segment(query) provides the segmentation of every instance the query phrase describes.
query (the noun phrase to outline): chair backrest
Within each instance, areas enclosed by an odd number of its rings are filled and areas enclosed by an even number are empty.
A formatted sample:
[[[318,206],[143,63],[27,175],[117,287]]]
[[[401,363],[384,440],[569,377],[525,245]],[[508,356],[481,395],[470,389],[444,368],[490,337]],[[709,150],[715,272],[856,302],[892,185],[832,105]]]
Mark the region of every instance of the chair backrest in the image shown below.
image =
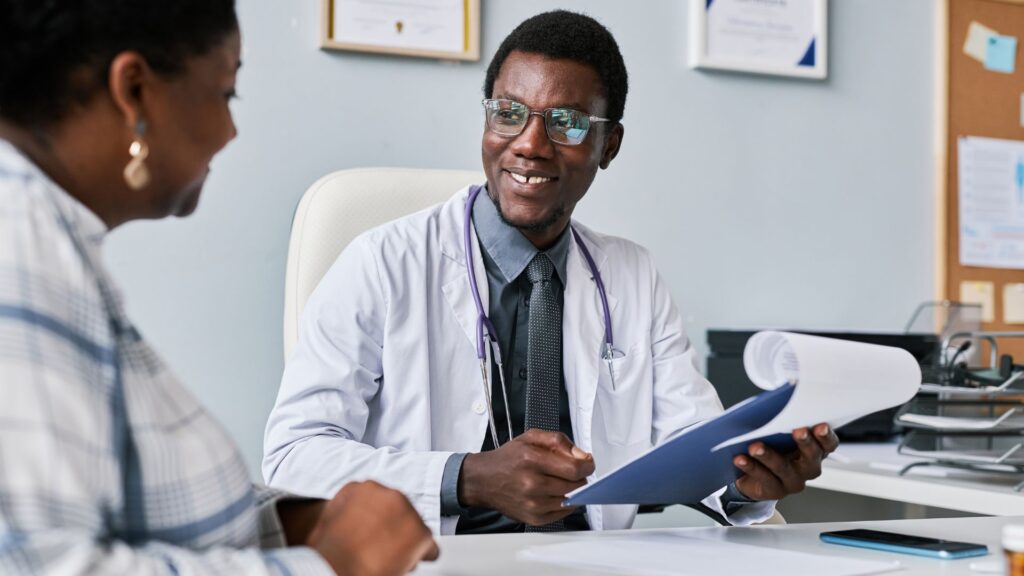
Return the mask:
[[[322,177],[307,190],[300,201],[293,220],[287,261],[284,316],[284,351],[286,360],[290,355],[298,338],[299,319],[308,298],[323,276],[349,242],[361,233],[376,226],[447,200],[458,190],[470,184],[484,182],[482,172],[467,171],[390,168],[362,168],[335,172]]]

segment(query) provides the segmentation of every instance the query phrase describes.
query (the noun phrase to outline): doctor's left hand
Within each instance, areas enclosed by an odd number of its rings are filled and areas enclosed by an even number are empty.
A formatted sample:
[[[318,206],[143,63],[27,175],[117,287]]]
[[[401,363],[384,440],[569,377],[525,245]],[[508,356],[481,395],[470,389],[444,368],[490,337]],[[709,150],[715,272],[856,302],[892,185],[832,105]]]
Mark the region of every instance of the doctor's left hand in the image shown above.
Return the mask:
[[[762,442],[754,442],[748,448],[749,455],[737,455],[732,461],[744,474],[735,483],[737,489],[745,496],[753,500],[776,500],[791,494],[800,492],[804,489],[806,481],[816,478],[821,474],[821,461],[838,447],[839,439],[828,424],[821,423],[811,428],[801,428],[793,431],[793,438],[798,448],[789,454],[781,454]]]

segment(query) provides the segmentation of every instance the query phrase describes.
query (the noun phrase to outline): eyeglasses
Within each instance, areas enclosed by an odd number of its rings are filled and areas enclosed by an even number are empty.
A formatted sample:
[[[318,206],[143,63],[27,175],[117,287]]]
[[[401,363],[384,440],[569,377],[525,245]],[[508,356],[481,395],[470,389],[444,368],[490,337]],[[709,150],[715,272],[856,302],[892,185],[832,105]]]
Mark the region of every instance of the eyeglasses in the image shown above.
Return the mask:
[[[538,115],[543,116],[545,129],[549,139],[556,143],[573,146],[581,144],[588,134],[591,124],[595,122],[610,122],[610,119],[593,116],[577,110],[566,108],[549,108],[543,111],[533,111],[524,104],[509,99],[486,99],[482,101],[485,112],[486,122],[489,129],[499,135],[512,137],[517,136],[523,132],[531,116]]]

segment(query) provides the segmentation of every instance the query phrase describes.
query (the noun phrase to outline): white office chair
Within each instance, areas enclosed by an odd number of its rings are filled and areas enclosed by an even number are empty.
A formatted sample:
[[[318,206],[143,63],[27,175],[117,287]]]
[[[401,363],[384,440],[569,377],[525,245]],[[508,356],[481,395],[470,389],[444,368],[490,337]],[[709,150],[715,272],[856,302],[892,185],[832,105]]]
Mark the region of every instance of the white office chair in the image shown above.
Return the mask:
[[[284,316],[284,355],[289,357],[297,341],[300,316],[308,298],[323,276],[349,242],[366,230],[446,200],[465,185],[485,182],[482,172],[468,171],[391,168],[365,168],[338,171],[322,177],[306,191],[300,201],[293,219],[287,261]]]
[[[289,244],[286,275],[284,321],[284,352],[286,361],[296,344],[300,317],[307,300],[328,269],[351,240],[368,229],[444,201],[466,185],[483,182],[485,178],[481,172],[468,171],[390,168],[365,168],[338,171],[322,177],[303,194],[294,215]],[[777,511],[765,524],[786,523]]]

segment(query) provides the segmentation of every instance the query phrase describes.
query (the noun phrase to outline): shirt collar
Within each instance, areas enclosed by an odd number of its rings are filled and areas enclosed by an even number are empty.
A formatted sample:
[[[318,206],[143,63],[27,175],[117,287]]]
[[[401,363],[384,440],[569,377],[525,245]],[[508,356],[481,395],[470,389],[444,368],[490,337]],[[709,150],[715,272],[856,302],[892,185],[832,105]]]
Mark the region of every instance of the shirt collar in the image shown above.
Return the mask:
[[[93,212],[57,184],[15,146],[6,140],[0,139],[0,171],[6,175],[23,178],[26,183],[35,183],[45,189],[69,223],[84,240],[95,245],[100,244],[108,231],[106,224]]]
[[[472,218],[481,245],[498,267],[507,282],[511,282],[521,274],[539,251],[518,229],[505,223],[501,218],[485,186],[482,193],[478,195],[473,210]],[[565,284],[571,233],[567,226],[554,245],[545,251],[551,260],[561,281]]]

